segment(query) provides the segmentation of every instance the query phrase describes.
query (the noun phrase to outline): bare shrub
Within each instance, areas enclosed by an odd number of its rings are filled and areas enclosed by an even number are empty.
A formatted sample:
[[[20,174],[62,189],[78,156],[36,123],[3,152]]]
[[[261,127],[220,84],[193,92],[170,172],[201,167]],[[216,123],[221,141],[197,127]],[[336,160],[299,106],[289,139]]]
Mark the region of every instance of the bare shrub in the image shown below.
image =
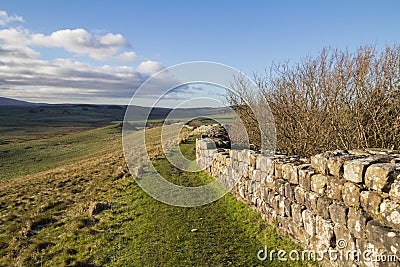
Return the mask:
[[[240,77],[236,77],[234,82],[231,86],[234,88],[234,92],[228,90],[227,93],[228,103],[231,105],[241,121],[245,129],[237,122],[233,123],[230,129],[231,138],[237,147],[246,147],[247,142],[253,148],[259,150],[261,142],[261,133],[259,125],[255,115],[249,104],[250,101],[255,101],[256,99],[251,93],[249,89],[249,85]]]
[[[381,52],[370,46],[362,46],[355,53],[324,48],[316,58],[309,57],[294,65],[288,63],[273,65],[269,73],[264,76],[255,77],[257,82],[267,100],[274,115],[277,138],[277,149],[283,152],[308,156],[327,150],[375,147],[394,149],[399,149],[400,138],[400,47],[396,45],[391,47],[387,47]],[[253,115],[248,112],[243,102],[230,96],[228,100],[231,105],[240,105],[236,110],[250,131],[257,132]],[[240,97],[245,99],[258,97],[250,94],[242,93]],[[257,138],[253,138],[253,142],[258,142]]]

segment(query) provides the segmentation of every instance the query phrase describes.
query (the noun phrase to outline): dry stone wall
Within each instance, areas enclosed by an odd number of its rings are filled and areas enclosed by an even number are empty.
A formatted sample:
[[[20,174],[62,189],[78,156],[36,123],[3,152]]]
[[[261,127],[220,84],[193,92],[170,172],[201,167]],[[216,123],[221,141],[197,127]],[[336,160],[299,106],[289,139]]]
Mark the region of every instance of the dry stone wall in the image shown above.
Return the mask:
[[[373,254],[368,258],[355,254],[355,260],[341,259],[324,263],[336,266],[400,266],[399,261],[393,262],[393,255],[400,258],[400,155],[398,151],[378,149],[326,152],[307,159],[282,155],[267,156],[250,150],[233,150],[217,148],[210,139],[197,139],[196,146],[197,161],[199,166],[226,186],[233,187],[232,192],[236,197],[245,202],[262,215],[263,219],[278,226],[279,230],[301,244],[307,249],[318,251],[331,250],[355,250],[361,253],[369,251]],[[374,262],[368,260],[380,255],[388,255],[392,258],[386,261]],[[342,247],[338,247],[338,240],[341,240]]]

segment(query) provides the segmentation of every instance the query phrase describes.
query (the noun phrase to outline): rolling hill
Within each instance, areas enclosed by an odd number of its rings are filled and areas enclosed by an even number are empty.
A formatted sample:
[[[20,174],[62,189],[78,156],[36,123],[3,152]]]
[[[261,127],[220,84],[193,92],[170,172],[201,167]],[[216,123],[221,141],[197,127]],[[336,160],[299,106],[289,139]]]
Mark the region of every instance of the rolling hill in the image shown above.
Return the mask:
[[[40,104],[28,102],[27,101],[23,101],[10,98],[2,97],[0,97],[0,106],[17,106],[24,107],[40,105]]]

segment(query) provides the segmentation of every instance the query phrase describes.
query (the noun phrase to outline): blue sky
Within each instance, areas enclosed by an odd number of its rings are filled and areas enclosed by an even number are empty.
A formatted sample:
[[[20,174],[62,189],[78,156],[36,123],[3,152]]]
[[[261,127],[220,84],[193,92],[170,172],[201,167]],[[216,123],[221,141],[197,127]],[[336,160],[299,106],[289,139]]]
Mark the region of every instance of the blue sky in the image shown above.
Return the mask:
[[[33,1],[2,1],[0,8],[7,16],[0,16],[0,58],[13,58],[0,62],[5,70],[0,69],[0,95],[39,102],[62,103],[68,102],[125,103],[140,84],[153,73],[163,68],[184,62],[200,60],[220,62],[238,69],[249,75],[255,72],[261,73],[274,62],[292,61],[297,63],[302,57],[315,55],[325,46],[336,48],[354,50],[360,45],[371,44],[380,48],[400,41],[400,15],[400,1],[170,1]],[[21,65],[37,66],[33,74],[25,74],[29,71]],[[89,38],[83,47],[72,38]],[[17,39],[9,29],[15,29],[25,39]],[[16,62],[22,66],[13,73],[10,66]],[[16,52],[24,53],[24,60],[16,57]]]

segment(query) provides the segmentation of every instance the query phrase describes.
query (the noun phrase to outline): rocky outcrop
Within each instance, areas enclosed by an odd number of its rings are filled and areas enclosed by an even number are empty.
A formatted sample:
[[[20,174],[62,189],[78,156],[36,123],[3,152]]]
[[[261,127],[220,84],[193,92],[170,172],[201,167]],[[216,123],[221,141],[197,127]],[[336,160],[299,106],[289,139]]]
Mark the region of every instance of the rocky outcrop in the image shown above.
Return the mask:
[[[213,141],[217,148],[230,148],[230,141],[227,130],[221,125],[220,124],[217,124],[209,126],[208,127],[204,132],[202,135],[203,138],[207,138]]]

